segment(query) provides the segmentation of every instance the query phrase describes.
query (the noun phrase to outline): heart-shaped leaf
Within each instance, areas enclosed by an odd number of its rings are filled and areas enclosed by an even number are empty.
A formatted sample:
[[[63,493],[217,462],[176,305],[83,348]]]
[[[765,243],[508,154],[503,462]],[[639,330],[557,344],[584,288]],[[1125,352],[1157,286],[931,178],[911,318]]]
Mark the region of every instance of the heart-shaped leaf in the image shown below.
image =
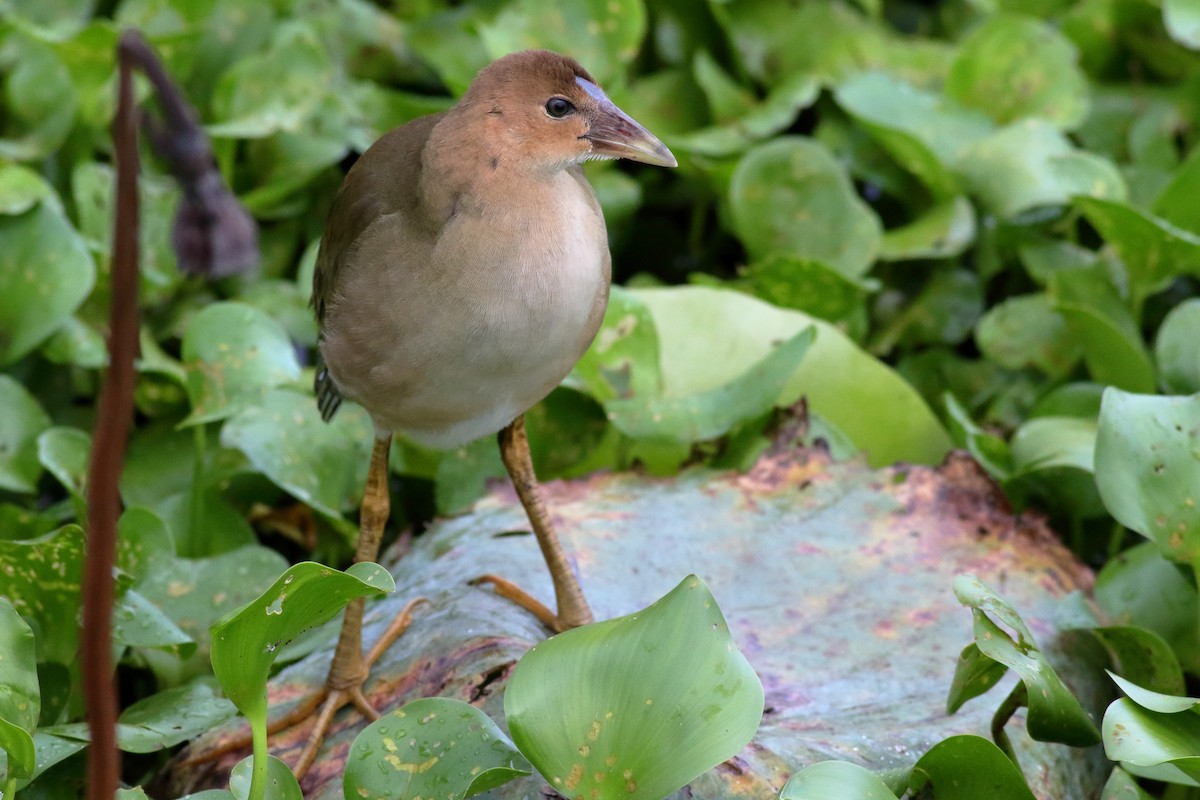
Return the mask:
[[[1191,299],[1183,302],[1172,309],[1164,319],[1158,331],[1154,349],[1161,382],[1169,392],[1177,394],[1191,394],[1200,391],[1200,349],[1195,344],[1200,341],[1200,299]]]
[[[1103,395],[1096,446],[1096,478],[1102,500],[1109,511],[1119,522],[1153,541],[1168,559],[1191,564],[1200,556],[1200,510],[1196,507],[1200,483],[1200,396],[1168,397],[1131,394],[1110,387]]]
[[[232,771],[230,777],[230,792],[236,800],[303,800],[303,795],[299,785],[290,768],[281,760],[272,756],[265,756],[266,768],[263,781],[263,793],[258,798],[254,798],[254,756],[250,756],[239,762]]]
[[[695,576],[689,576],[667,595],[641,612],[568,631],[530,649],[514,670],[504,696],[505,715],[515,743],[560,794],[601,799],[657,800],[674,792],[710,768],[735,755],[754,735],[762,715],[764,692],[754,670],[736,648],[723,617],[706,585]]]
[[[33,734],[37,726],[41,707],[40,690],[36,665],[34,633],[6,598],[0,597],[0,663],[0,749],[7,753],[8,778],[30,778],[36,763]]]
[[[735,230],[753,258],[761,258],[776,251],[829,264],[851,279],[861,277],[871,266],[878,254],[882,233],[880,221],[872,210],[858,196],[844,168],[824,146],[815,141],[798,137],[782,137],[748,151],[737,165],[729,188],[729,207]]]
[[[51,421],[34,396],[27,391],[22,384],[7,375],[0,374],[0,407],[6,411],[0,416],[0,489],[17,492],[33,492],[42,468],[38,458],[37,436],[51,425]]]
[[[265,718],[267,707],[266,683],[270,669],[280,648],[305,630],[320,625],[337,614],[351,601],[358,598],[385,594],[395,590],[394,581],[385,569],[371,562],[356,563],[344,572],[313,562],[304,562],[290,567],[260,596],[215,623],[211,630],[211,658],[214,672],[226,696],[252,721]]]
[[[928,797],[939,800],[1034,800],[1034,796],[1017,766],[995,744],[979,736],[961,735],[950,737],[936,744],[919,759],[913,768],[909,788],[917,797]]]
[[[519,776],[529,774],[532,768],[508,738],[487,715],[475,707],[457,700],[435,697],[414,701],[381,717],[357,735],[348,754],[344,782],[346,797],[368,797],[374,800],[462,800],[501,785]]]
[[[845,762],[827,761],[814,764],[801,770],[790,778],[778,795],[778,800],[893,800],[896,796],[878,776],[861,766]]]
[[[183,337],[182,356],[187,374],[187,388],[193,409],[186,424],[194,424],[227,418],[250,406],[260,403],[267,392],[276,386],[298,380],[301,372],[293,346],[282,326],[263,311],[243,303],[223,302],[206,307],[190,320]]]

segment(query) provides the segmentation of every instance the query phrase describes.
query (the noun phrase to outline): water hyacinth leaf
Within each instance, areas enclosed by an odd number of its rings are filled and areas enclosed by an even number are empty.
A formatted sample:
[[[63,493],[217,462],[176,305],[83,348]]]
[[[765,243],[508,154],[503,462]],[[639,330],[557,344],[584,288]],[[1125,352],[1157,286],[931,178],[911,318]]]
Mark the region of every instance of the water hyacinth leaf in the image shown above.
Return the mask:
[[[1183,572],[1180,566],[1165,559],[1154,542],[1146,541],[1127,549],[1104,565],[1096,578],[1096,600],[1109,618],[1121,624],[1134,625],[1158,635],[1168,643],[1184,668],[1191,673],[1200,670],[1200,634],[1194,622],[1200,613],[1200,597],[1194,584]]]
[[[935,800],[979,800],[986,797],[990,800],[1036,800],[1019,768],[993,742],[978,736],[960,735],[950,737],[936,744],[919,759],[913,768],[909,788],[916,796],[929,797]]]
[[[846,321],[862,309],[864,297],[876,285],[869,280],[856,280],[848,278],[837,270],[819,261],[798,258],[784,253],[774,253],[747,266],[732,285],[777,306],[799,310],[830,322]]]
[[[1025,684],[1029,709],[1027,724],[1030,735],[1038,741],[1052,741],[1083,747],[1098,743],[1100,735],[1094,724],[1039,649],[1030,631],[1017,612],[1000,597],[972,576],[960,576],[954,583],[955,594],[961,604],[971,608],[974,619],[975,643],[983,654],[1013,669]],[[1008,631],[1016,634],[1016,641]],[[1008,630],[996,623],[1002,623]]]
[[[999,123],[1004,124],[1023,118],[1040,118],[1068,131],[1082,122],[1088,111],[1088,86],[1071,42],[1051,24],[1028,17],[998,13],[973,30],[961,43],[946,78],[945,93],[964,105],[986,112]]]
[[[1009,125],[967,147],[954,167],[966,189],[978,199],[983,209],[1004,218],[1011,218],[1024,211],[1044,206],[1064,206],[1079,196],[1097,197],[1120,200],[1126,196],[1127,191],[1121,174],[1112,162],[1093,153],[1076,149],[1065,135],[1044,120],[1032,119]]]
[[[5,37],[5,74],[3,84],[6,109],[6,129],[12,131],[12,135],[0,138],[0,158],[16,161],[35,161],[51,154],[60,148],[70,131],[77,113],[78,98],[66,66],[50,45],[34,36],[15,33]]]
[[[622,287],[614,286],[600,330],[588,350],[576,365],[568,380],[568,385],[586,392],[599,402],[604,403],[613,399],[659,395],[663,387],[659,363],[659,342],[653,318],[645,304],[632,293]]]
[[[981,652],[975,643],[966,646],[959,657],[954,677],[947,699],[946,710],[947,714],[953,714],[966,702],[991,690],[1007,672],[1008,667]]]
[[[494,722],[478,708],[458,700],[434,697],[416,700],[383,716],[360,732],[351,746],[344,776],[345,796],[378,800],[462,800],[501,785],[517,777],[530,774],[532,767]]]
[[[1154,346],[1155,359],[1158,366],[1160,381],[1171,394],[1189,394],[1200,392],[1200,348],[1196,348],[1196,342],[1200,342],[1200,299],[1189,299],[1179,304],[1168,313],[1159,328]]]
[[[991,133],[995,126],[982,112],[964,107],[943,95],[918,89],[894,76],[878,72],[857,73],[836,87],[835,99],[889,155],[907,171],[918,178],[936,197],[949,200],[960,192],[960,182],[951,169],[970,145]]]
[[[51,420],[33,395],[28,392],[21,383],[7,375],[0,374],[0,407],[6,411],[0,416],[0,489],[16,492],[32,493],[42,469],[38,456],[37,439],[40,433],[50,426]]]
[[[646,29],[646,10],[642,0],[563,0],[552,5],[535,0],[519,0],[510,4],[490,22],[480,22],[478,29],[489,55],[494,58],[520,50],[541,48],[570,53],[584,64],[601,85],[617,80],[637,54]]]
[[[75,661],[78,632],[75,622],[79,611],[82,564],[86,541],[83,531],[78,525],[68,525],[37,539],[19,542],[0,541],[0,563],[5,564],[5,596],[34,629],[37,639],[38,660],[69,664]]]
[[[269,49],[238,60],[222,75],[213,95],[212,107],[217,121],[205,128],[210,135],[216,137],[262,138],[278,132],[297,132],[318,109],[331,90],[334,82],[334,68],[317,32],[307,22],[292,20],[277,26]]]
[[[135,590],[129,588],[118,601],[113,611],[113,643],[119,646],[164,649],[186,659],[196,651],[196,643],[156,606]]]
[[[763,689],[753,669],[736,648],[723,617],[707,587],[696,576],[689,576],[667,595],[641,612],[568,631],[534,647],[522,658],[512,674],[504,695],[505,714],[514,742],[557,792],[609,800],[657,800],[674,792],[710,768],[735,755],[754,735],[763,712]],[[630,691],[629,675],[638,675],[637,691]]]
[[[1200,7],[1190,0],[1163,0],[1163,20],[1167,30],[1173,40],[1186,47],[1193,50],[1200,50]]]
[[[663,439],[684,443],[713,439],[726,433],[736,425],[771,410],[781,396],[788,380],[797,368],[815,339],[816,331],[810,327],[774,348],[768,355],[726,384],[705,391],[686,395],[612,400],[604,405],[608,416],[617,429],[634,438]]]
[[[1109,672],[1109,676],[1127,696],[1131,700],[1141,707],[1154,712],[1164,714],[1173,714],[1196,709],[1200,704],[1200,699],[1186,696],[1179,696],[1158,692],[1142,687],[1133,681]]]
[[[892,261],[934,258],[948,258],[959,255],[974,242],[976,231],[975,217],[973,207],[965,197],[957,196],[940,203],[906,225],[888,231],[884,234],[879,255],[881,260]]]
[[[1050,296],[1043,293],[1011,297],[989,308],[980,320],[974,331],[974,338],[982,353],[990,360],[1007,369],[1016,370],[1032,367],[1052,377],[1062,377],[1068,374],[1083,355],[1082,345],[1077,341],[1063,316],[1054,307]]]
[[[1096,448],[1096,477],[1101,496],[1108,511],[1122,524],[1154,542],[1166,558],[1183,563],[1195,563],[1200,554],[1200,511],[1197,507],[1197,489],[1200,485],[1200,396],[1168,397],[1130,394],[1111,387],[1105,391],[1102,402]]]
[[[1093,380],[1131,391],[1152,392],[1156,384],[1153,365],[1146,350],[1140,331],[1132,314],[1099,268],[1065,269],[1053,274],[1050,281],[1050,293],[1056,310],[1063,315],[1078,341],[1082,345],[1085,359]]]
[[[264,784],[265,792],[262,796],[262,800],[303,800],[303,795],[300,787],[289,766],[278,758],[267,755],[268,766]],[[238,763],[231,772],[229,784],[231,793],[235,800],[251,800],[252,788],[253,756],[249,756]]]
[[[43,201],[57,202],[53,189],[47,181],[36,172],[17,164],[0,165],[0,214],[9,215],[16,215],[24,213]]]
[[[1119,677],[1152,691],[1167,695],[1181,695],[1185,690],[1183,672],[1178,659],[1169,644],[1155,632],[1136,626],[1105,626],[1088,629],[1110,653],[1120,673]]]
[[[320,625],[340,612],[351,600],[385,594],[394,590],[395,586],[390,574],[380,566],[371,562],[356,563],[343,572],[312,562],[304,562],[290,567],[260,596],[223,618],[211,627],[211,659],[214,672],[225,694],[252,723],[261,720],[264,725],[267,705],[266,681],[277,652],[282,646],[305,630]]]
[[[1076,197],[1074,202],[1105,241],[1112,246],[1124,264],[1129,278],[1129,289],[1135,308],[1140,308],[1142,301],[1149,295],[1162,289],[1178,274],[1200,274],[1200,236],[1177,227],[1171,223],[1116,198]]]
[[[224,423],[221,433],[221,445],[241,451],[257,469],[277,485],[320,512],[334,518],[357,505],[364,484],[374,430],[366,413],[358,406],[346,403],[329,423],[323,422],[311,395],[278,387],[267,393],[260,403],[245,409]]]
[[[168,748],[189,740],[232,717],[237,713],[233,704],[225,698],[218,696],[212,687],[202,682],[198,681],[164,690],[141,700],[125,708],[118,720],[117,733],[119,748],[126,752],[147,753]]]
[[[818,260],[833,266],[848,277],[858,278],[868,270],[878,253],[882,232],[879,218],[858,196],[845,169],[824,146],[813,140],[796,137],[782,137],[747,151],[736,167],[729,190],[729,208],[735,231],[754,260],[779,251],[802,258]]]
[[[664,396],[683,396],[708,391],[729,382],[744,370],[744,365],[760,362],[780,341],[787,341],[811,325],[817,329],[817,337],[779,396],[778,403],[785,406],[806,395],[811,408],[866,452],[869,463],[879,465],[904,460],[933,464],[943,457],[951,441],[922,398],[904,379],[861,349],[834,325],[797,311],[777,308],[740,292],[693,286],[676,288],[632,290],[651,312],[659,340]],[[859,408],[887,407],[888,415],[861,414]]]
[[[77,366],[89,369],[100,369],[108,365],[108,354],[104,337],[94,328],[77,317],[70,317],[64,323],[46,342],[41,351],[45,358],[53,363]]]
[[[747,109],[744,113],[721,123],[685,133],[667,136],[666,140],[673,150],[715,157],[727,156],[743,151],[756,142],[784,130],[792,124],[801,109],[809,107],[816,99],[819,93],[820,85],[811,75],[797,73],[771,88],[767,96]],[[697,54],[697,64],[702,56],[702,51]]]
[[[814,764],[799,771],[790,778],[778,795],[778,800],[894,800],[896,796],[878,776],[857,764],[835,761],[827,761]]]
[[[982,281],[975,272],[962,269],[944,269],[935,273],[921,289],[920,293],[878,330],[871,344],[872,351],[881,354],[888,353],[900,342],[957,344],[968,337],[984,309],[984,295]]]
[[[41,706],[40,688],[36,666],[35,643],[33,632],[6,598],[0,596],[0,653],[5,654],[0,660],[0,747],[7,755],[7,769],[10,777],[31,778],[36,762],[33,735],[37,727]]]
[[[956,445],[967,450],[986,471],[996,480],[1006,480],[1011,474],[1013,469],[1011,452],[1008,444],[1000,437],[985,430],[974,421],[966,407],[951,393],[947,392],[943,396],[951,434],[954,438]]]
[[[95,280],[95,265],[80,236],[67,220],[46,201],[21,215],[0,215],[0,239],[6,243],[0,251],[0,285],[7,287],[0,295],[0,366],[12,363],[34,349],[66,322],[91,291]]]
[[[1018,485],[1043,500],[1047,507],[1078,518],[1089,518],[1103,515],[1104,511],[1093,476],[1094,455],[1097,427],[1095,420],[1081,417],[1042,416],[1022,422],[1010,441],[1014,469],[1005,489],[1013,489]]]
[[[192,424],[224,419],[260,402],[271,388],[300,379],[300,368],[291,341],[281,325],[262,311],[252,306],[234,302],[221,302],[206,307],[190,320],[183,335],[182,356],[187,376],[187,388],[193,411],[185,422]]]
[[[1111,773],[1103,788],[1100,800],[1153,800],[1153,798],[1138,785],[1132,775],[1119,767],[1115,767]]]
[[[1172,767],[1194,781],[1200,781],[1200,714],[1159,712],[1145,708],[1130,698],[1122,698],[1113,702],[1106,711],[1103,722],[1105,754],[1109,758],[1136,772],[1140,768]]]
[[[274,550],[256,544],[211,557],[192,559],[162,559],[156,568],[149,571],[138,585],[139,592],[152,602],[196,643],[197,651],[186,670],[199,669],[208,662],[210,641],[209,628],[217,619],[254,599],[260,587],[268,584],[287,568],[287,561]],[[204,664],[194,664],[199,659]]]
[[[91,436],[87,432],[74,428],[56,426],[43,431],[37,440],[37,449],[40,462],[72,496],[82,500],[85,489],[87,468],[91,447]]]
[[[33,736],[33,746],[35,754],[35,766],[28,778],[20,778],[15,781],[17,789],[23,788],[30,782],[36,779],[47,770],[84,749],[87,745],[86,741],[73,737],[58,736],[39,729]],[[5,752],[0,748],[0,779],[4,776],[7,768]]]

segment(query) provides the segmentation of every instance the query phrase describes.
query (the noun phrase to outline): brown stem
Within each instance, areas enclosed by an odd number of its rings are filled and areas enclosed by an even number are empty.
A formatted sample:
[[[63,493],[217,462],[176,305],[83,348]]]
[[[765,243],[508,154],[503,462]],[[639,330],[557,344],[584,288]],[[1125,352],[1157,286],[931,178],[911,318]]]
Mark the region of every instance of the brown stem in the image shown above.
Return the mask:
[[[109,348],[110,362],[107,378],[101,391],[88,472],[88,546],[83,579],[83,608],[81,640],[83,689],[91,738],[88,769],[88,800],[110,800],[119,786],[120,756],[116,742],[117,700],[111,656],[112,609],[115,593],[113,576],[116,548],[116,526],[120,508],[118,484],[133,414],[134,366],[138,340],[138,274],[137,117],[132,85],[132,67],[128,53],[132,42],[140,42],[136,34],[127,32],[120,39],[118,105],[114,128],[116,171],[116,210],[113,236]]]

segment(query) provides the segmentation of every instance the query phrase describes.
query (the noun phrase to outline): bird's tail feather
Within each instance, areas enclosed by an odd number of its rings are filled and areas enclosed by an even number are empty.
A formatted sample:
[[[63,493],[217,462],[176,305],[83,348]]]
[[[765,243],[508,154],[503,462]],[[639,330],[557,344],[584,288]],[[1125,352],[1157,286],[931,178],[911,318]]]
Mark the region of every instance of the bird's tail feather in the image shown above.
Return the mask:
[[[319,362],[314,381],[314,389],[318,406],[322,419],[326,422],[330,421],[342,403],[343,398],[323,362]]]

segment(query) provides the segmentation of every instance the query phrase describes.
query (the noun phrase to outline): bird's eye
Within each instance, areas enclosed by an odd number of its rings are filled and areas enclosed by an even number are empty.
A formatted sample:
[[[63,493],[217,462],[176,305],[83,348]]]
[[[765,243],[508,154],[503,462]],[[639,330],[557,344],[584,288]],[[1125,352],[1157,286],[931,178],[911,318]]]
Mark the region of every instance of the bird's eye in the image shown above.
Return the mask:
[[[575,110],[575,106],[563,97],[553,97],[546,102],[545,109],[547,114],[554,118],[563,118]]]

